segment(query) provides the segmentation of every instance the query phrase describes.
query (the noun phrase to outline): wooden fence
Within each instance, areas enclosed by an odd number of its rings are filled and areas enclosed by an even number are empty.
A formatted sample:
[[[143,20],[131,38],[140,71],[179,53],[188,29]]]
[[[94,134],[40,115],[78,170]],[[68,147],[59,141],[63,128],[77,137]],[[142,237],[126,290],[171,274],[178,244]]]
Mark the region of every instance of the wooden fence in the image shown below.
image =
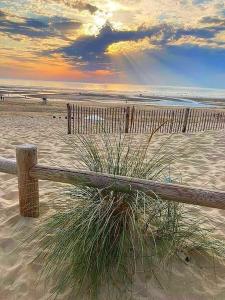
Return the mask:
[[[225,128],[225,112],[211,109],[201,109],[181,108],[167,109],[163,108],[146,110],[128,106],[126,107],[96,107],[67,104],[68,134],[94,134],[103,132],[110,133],[116,133],[120,132],[125,133],[149,133],[157,129],[161,124],[165,124],[159,128],[159,132],[164,133],[197,132],[208,130],[217,130]]]
[[[214,208],[225,209],[225,192],[202,189],[168,183],[161,183],[143,179],[131,178],[123,176],[117,176],[109,174],[98,173],[90,171],[80,170],[72,170],[53,167],[47,167],[38,164],[37,157],[37,147],[33,145],[22,145],[17,147],[16,152],[16,160],[11,160],[3,158],[0,158],[0,172],[18,175],[19,200],[20,214],[25,217],[39,217],[39,189],[38,180],[48,180],[76,185],[84,185],[99,188],[109,188],[128,193],[132,190],[140,190],[152,195],[155,194],[159,195],[162,199],[196,205],[204,206]]]

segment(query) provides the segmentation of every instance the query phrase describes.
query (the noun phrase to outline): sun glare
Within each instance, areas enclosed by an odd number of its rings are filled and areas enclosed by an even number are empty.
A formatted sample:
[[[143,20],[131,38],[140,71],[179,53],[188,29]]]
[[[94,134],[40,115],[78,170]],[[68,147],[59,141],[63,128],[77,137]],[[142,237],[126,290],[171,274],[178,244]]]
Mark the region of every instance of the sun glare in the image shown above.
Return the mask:
[[[120,9],[121,8],[121,4],[118,3],[114,1],[108,1],[107,5],[106,6],[109,11],[114,12]]]
[[[89,27],[89,33],[97,35],[100,29],[104,26],[107,21],[112,17],[114,12],[120,9],[121,5],[119,3],[112,1],[107,1],[104,6],[104,7],[101,11],[97,11],[94,16],[93,18],[93,22],[92,26]]]
[[[99,13],[95,15],[94,18],[94,25],[96,25],[96,26],[101,28],[106,22],[107,21],[107,17],[106,15],[102,13]]]

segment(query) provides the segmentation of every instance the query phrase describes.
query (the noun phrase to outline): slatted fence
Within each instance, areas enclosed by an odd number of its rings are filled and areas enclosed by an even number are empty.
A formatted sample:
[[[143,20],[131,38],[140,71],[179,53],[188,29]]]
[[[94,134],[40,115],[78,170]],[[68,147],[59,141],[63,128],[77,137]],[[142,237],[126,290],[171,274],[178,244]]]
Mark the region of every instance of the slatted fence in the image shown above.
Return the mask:
[[[164,108],[156,109],[142,109],[135,107],[96,107],[67,104],[68,134],[94,134],[103,132],[110,133],[149,133],[160,127],[159,132],[164,133],[195,132],[210,130],[217,130],[225,128],[225,111],[220,110],[206,109],[179,108],[169,109]]]

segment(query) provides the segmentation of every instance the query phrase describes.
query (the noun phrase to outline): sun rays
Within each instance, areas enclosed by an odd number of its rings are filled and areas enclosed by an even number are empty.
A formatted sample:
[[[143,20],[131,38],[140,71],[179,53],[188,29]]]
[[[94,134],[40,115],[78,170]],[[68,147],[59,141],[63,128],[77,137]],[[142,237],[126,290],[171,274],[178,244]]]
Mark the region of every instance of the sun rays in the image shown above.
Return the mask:
[[[20,78],[25,78],[31,74],[33,78],[50,80],[49,78],[60,80],[97,81],[101,82],[107,80],[114,83],[120,80],[129,81],[132,76],[132,82],[154,84],[180,84],[181,77],[183,84],[194,82],[199,85],[210,85],[216,73],[220,79],[219,86],[225,79],[225,62],[224,58],[225,50],[225,2],[221,0],[204,1],[180,0],[139,0],[91,0],[20,0],[16,1],[2,0],[0,4],[0,77],[16,76]],[[201,75],[205,69],[205,80]]]

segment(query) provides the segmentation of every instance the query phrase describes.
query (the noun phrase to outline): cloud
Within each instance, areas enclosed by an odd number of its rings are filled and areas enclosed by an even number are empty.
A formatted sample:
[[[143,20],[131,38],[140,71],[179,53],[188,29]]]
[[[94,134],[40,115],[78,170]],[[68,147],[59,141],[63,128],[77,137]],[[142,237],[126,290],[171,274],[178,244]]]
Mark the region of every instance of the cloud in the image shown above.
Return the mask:
[[[88,3],[86,3],[82,1],[77,1],[73,4],[73,8],[75,8],[79,10],[86,10],[90,12],[91,14],[95,13],[98,9],[97,7]]]
[[[147,28],[142,26],[137,30],[128,30],[126,31],[114,30],[108,21],[100,31],[98,35],[94,36],[82,36],[69,45],[56,50],[59,53],[63,54],[65,58],[75,63],[83,62],[83,67],[87,69],[95,67],[98,65],[106,64],[110,62],[109,55],[118,53],[119,55],[124,53],[128,54],[138,50],[143,51],[150,51],[157,49],[165,48],[169,45],[181,46],[183,44],[191,44],[195,46],[203,47],[212,46],[216,47],[216,41],[212,41],[220,31],[224,30],[224,26],[212,26],[204,28],[181,28],[166,24],[161,24]],[[219,48],[222,45],[218,45]]]
[[[57,30],[63,33],[65,32],[65,33],[72,30],[76,30],[80,28],[82,24],[81,23],[80,21],[75,21],[67,18],[59,17],[52,17],[47,20],[49,27],[53,28],[56,32]]]
[[[214,16],[216,17],[206,16],[208,17],[204,17],[201,19],[201,23],[206,24],[212,26],[224,26],[225,28],[225,18]]]
[[[6,16],[6,14],[2,11],[0,9],[0,18],[2,18]]]
[[[225,50],[225,30],[220,32],[215,36],[215,40],[218,46],[219,44],[220,48],[224,48]]]
[[[207,66],[212,60],[214,64],[218,64],[218,59],[214,56],[219,55],[220,59],[224,59],[225,47],[225,0],[138,0],[36,0],[21,0],[13,1],[13,6],[11,0],[0,0],[0,45],[0,62],[7,59],[14,61],[22,59],[28,63],[28,54],[32,55],[31,59],[35,59],[35,63],[51,58],[51,62],[59,60],[59,57],[71,66],[71,69],[78,69],[85,73],[95,74],[96,70],[101,70],[96,73],[107,74],[118,70],[125,74],[126,67],[129,74],[136,72],[142,81],[143,77],[147,80],[152,77],[153,83],[158,68],[158,83],[162,73],[168,71],[167,79],[170,79],[170,68],[178,72],[181,78],[180,68],[184,74],[186,69],[191,69],[192,60],[196,66],[198,61]],[[200,54],[206,56],[208,61],[201,58]],[[211,68],[216,72],[216,68],[212,63]],[[155,62],[155,73],[151,74]],[[146,72],[141,71],[146,68]]]
[[[8,15],[4,12],[0,10],[0,32],[9,34],[13,39],[15,34],[16,35],[26,36],[32,38],[48,38],[52,37],[53,38],[59,36],[63,39],[63,33],[68,30],[72,29],[76,29],[80,27],[81,23],[70,19],[59,17],[54,17],[50,18],[46,17],[38,16],[38,18],[28,18],[22,17],[15,21],[16,17],[9,14]]]
[[[117,55],[115,56],[125,55],[136,54],[144,52],[147,50],[158,49],[159,47],[154,44],[154,40],[153,42],[150,38],[145,37],[147,38],[136,40],[138,41],[127,41],[117,42],[112,44],[108,46],[106,50],[106,54],[111,55]]]
[[[67,6],[74,9],[81,11],[85,10],[90,12],[92,14],[99,10],[97,6],[91,4],[85,1],[77,0],[72,1],[70,0],[53,0],[56,2],[62,3]]]
[[[204,48],[202,47],[208,48],[212,48],[216,49],[223,48],[225,49],[225,40],[222,40],[222,35],[215,35],[217,36],[213,39],[210,39],[200,38],[192,36],[183,36],[180,38],[176,40],[174,40],[168,43],[168,45],[178,46],[183,47],[181,46],[198,47]]]
[[[80,22],[76,22],[68,20],[63,21],[57,22],[56,22],[53,24],[54,28],[60,31],[65,32],[76,29],[80,28],[81,24]]]
[[[109,23],[105,23],[107,24],[102,28],[97,36],[83,36],[79,38],[74,42],[70,45],[57,50],[58,51],[71,59],[84,61],[88,62],[101,63],[102,59],[103,61],[107,60],[105,53],[107,49],[111,44],[119,42],[131,41],[135,41],[161,33],[163,31],[166,37],[169,31],[171,36],[172,29],[164,25],[156,27],[149,29],[141,29],[138,31],[122,31],[114,30]]]

